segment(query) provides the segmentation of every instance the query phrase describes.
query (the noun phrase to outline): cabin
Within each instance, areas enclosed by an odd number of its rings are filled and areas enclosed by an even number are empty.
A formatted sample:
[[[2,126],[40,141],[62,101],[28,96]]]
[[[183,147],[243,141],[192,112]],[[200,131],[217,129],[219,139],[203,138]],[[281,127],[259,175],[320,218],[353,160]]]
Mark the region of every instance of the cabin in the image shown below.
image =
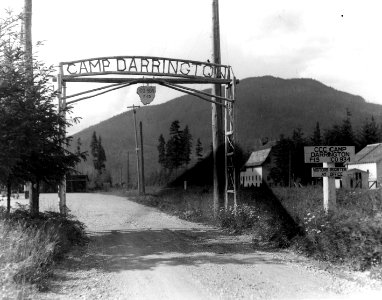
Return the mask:
[[[255,151],[254,150],[251,154],[249,158],[242,168],[240,174],[240,186],[245,188],[250,187],[260,187],[265,181],[268,185],[272,185],[272,180],[269,175],[271,167],[272,159],[272,147],[264,149]]]
[[[368,173],[368,185],[367,183],[368,188],[373,189],[378,188],[382,182],[382,143],[372,144],[368,145],[356,154],[354,160],[347,164],[348,171],[355,169]]]

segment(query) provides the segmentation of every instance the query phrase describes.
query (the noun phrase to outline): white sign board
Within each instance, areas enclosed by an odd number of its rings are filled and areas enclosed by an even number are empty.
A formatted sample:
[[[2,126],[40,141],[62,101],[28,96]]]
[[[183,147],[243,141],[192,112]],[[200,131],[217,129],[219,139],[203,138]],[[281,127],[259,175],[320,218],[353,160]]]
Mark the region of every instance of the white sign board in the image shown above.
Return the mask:
[[[346,171],[346,168],[338,167],[325,168],[319,167],[316,167],[312,168],[312,177],[342,177],[344,172]]]
[[[354,160],[355,150],[355,146],[309,146],[304,148],[304,158],[305,163],[346,163],[350,162]]]
[[[145,105],[149,104],[154,100],[156,91],[156,87],[154,86],[139,86],[137,89],[137,94],[138,94],[140,98],[142,103]]]

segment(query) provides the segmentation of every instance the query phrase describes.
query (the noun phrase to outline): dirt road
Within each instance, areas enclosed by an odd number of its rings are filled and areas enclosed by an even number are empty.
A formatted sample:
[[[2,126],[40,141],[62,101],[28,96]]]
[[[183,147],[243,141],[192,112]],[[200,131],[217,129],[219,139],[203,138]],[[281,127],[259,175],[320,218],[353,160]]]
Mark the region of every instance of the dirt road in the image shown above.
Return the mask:
[[[91,240],[87,250],[75,253],[65,263],[58,268],[50,292],[36,295],[37,299],[344,299],[364,297],[382,299],[381,294],[361,286],[365,281],[359,279],[355,281],[345,277],[337,277],[316,268],[306,259],[286,251],[269,251],[253,249],[249,236],[230,236],[215,228],[188,222],[127,200],[121,197],[95,194],[68,194],[68,205],[72,212],[87,225]],[[41,195],[41,209],[55,209],[57,200],[55,195]]]

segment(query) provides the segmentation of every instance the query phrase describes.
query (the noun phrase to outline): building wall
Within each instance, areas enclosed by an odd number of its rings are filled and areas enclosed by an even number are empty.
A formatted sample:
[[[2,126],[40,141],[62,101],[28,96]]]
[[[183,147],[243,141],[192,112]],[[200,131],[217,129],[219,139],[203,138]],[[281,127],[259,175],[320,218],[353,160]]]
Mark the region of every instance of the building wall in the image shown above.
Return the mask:
[[[257,167],[248,167],[243,171],[240,172],[240,185],[243,187],[249,187],[253,186],[256,187],[260,187],[262,183],[263,175],[263,171],[261,166]]]

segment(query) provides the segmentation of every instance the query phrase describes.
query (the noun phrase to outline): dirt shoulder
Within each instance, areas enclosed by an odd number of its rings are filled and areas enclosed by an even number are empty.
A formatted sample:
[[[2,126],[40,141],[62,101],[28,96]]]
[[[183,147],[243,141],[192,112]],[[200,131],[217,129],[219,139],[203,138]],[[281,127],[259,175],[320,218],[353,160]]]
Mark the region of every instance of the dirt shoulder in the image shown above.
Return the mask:
[[[339,272],[334,273],[318,268],[316,263],[286,250],[280,251],[262,248],[254,249],[250,235],[232,236],[214,227],[188,222],[161,212],[156,209],[138,204],[121,197],[96,194],[68,194],[68,205],[74,215],[87,225],[91,241],[86,249],[78,249],[72,253],[64,263],[57,268],[50,292],[36,295],[35,299],[344,299],[366,297],[380,299],[377,283],[372,281],[363,274]],[[42,206],[53,208],[56,196],[42,195]]]

